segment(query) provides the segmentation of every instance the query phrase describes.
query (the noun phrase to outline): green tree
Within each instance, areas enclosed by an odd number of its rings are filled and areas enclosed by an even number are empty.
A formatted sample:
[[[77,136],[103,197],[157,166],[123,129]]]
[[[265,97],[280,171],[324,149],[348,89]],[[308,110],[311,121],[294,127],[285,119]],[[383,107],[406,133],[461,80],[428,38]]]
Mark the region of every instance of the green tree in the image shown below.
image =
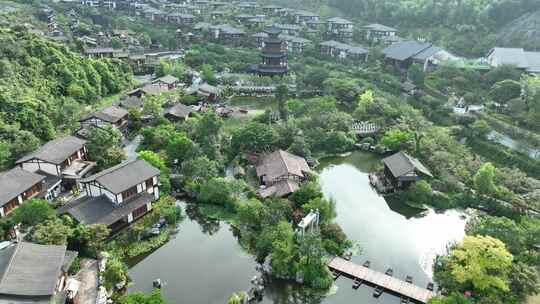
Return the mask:
[[[408,78],[417,86],[422,87],[424,86],[425,74],[423,67],[419,64],[414,64],[409,67],[408,72]]]
[[[105,270],[103,274],[104,285],[108,290],[112,290],[117,284],[127,283],[127,275],[128,269],[126,265],[117,257],[113,255],[113,256],[108,257]]]
[[[234,181],[224,178],[214,177],[216,178],[212,178],[205,183],[201,185],[198,197],[197,196],[198,200],[204,203],[215,204],[221,205],[233,211],[235,210],[235,204],[240,194],[244,189],[243,185],[239,182]]]
[[[443,286],[448,285],[452,285],[452,281],[463,289],[471,287],[477,292],[488,295],[497,292],[504,292],[509,291],[509,280],[508,276],[511,270],[513,257],[507,250],[505,246],[501,241],[489,236],[466,236],[461,244],[452,249],[448,256],[443,257],[442,261],[448,275],[441,283]],[[436,273],[436,278],[441,279],[444,275],[440,273]]]
[[[329,223],[331,221],[337,216],[335,209],[335,204],[332,200],[327,200],[321,197],[319,197],[311,200],[307,203],[301,206],[306,214],[312,210],[318,210],[320,214],[320,222],[323,224]]]
[[[273,274],[277,277],[288,278],[294,275],[294,268],[291,267],[296,259],[297,252],[294,239],[294,232],[292,227],[289,223],[282,221],[277,225],[275,238],[272,243],[272,250],[271,257]]]
[[[509,251],[513,254],[519,254],[526,250],[525,245],[527,233],[525,229],[514,221],[506,217],[482,216],[468,223],[467,228],[467,235],[477,235],[490,236],[500,240],[505,243]]]
[[[165,304],[169,303],[163,298],[160,289],[154,289],[151,293],[147,295],[141,292],[134,292],[124,296],[119,299],[118,302],[120,304]]]
[[[68,239],[71,235],[73,233],[73,229],[63,223],[61,219],[55,218],[57,219],[48,219],[43,222],[36,225],[32,231],[30,237],[31,241],[39,244],[48,245],[66,245]]]
[[[54,210],[48,201],[40,199],[32,199],[24,203],[12,212],[12,216],[15,222],[19,223],[19,222],[27,226],[33,226],[42,222],[46,220],[54,218],[56,214]]]
[[[104,224],[94,224],[84,227],[84,233],[82,237],[89,251],[92,255],[97,257],[98,253],[102,251],[105,247],[106,241],[112,231]]]
[[[208,181],[212,178],[217,177],[219,173],[218,168],[218,164],[214,161],[209,159],[205,156],[200,156],[193,159],[187,161],[182,164],[183,180],[186,187],[192,191],[198,192],[200,186]]]
[[[511,79],[507,79],[502,81],[495,83],[490,90],[489,95],[495,102],[502,104],[506,104],[511,100],[520,97],[521,91],[521,86],[520,82]]]
[[[202,79],[205,83],[206,82],[211,85],[216,85],[217,83],[217,78],[216,78],[214,70],[212,66],[208,64],[203,64],[201,70],[202,68]]]
[[[476,173],[473,178],[474,185],[476,190],[481,194],[487,195],[491,195],[496,193],[498,189],[495,183],[495,166],[489,162],[484,164],[480,167]]]
[[[339,102],[351,105],[356,101],[358,93],[359,93],[359,89],[357,85],[353,79],[341,78],[329,78],[324,82],[324,86],[330,96],[335,96]]]
[[[270,150],[275,139],[275,135],[273,129],[269,126],[261,123],[255,122],[250,122],[249,124],[234,131],[232,136],[231,143],[234,150],[240,152],[264,152]]]
[[[175,133],[168,143],[166,147],[167,154],[167,158],[170,164],[176,164],[180,165],[184,161],[191,159],[197,154],[198,149],[195,143],[190,139],[189,139],[185,133]]]
[[[472,134],[473,136],[481,138],[485,138],[490,131],[491,131],[491,127],[489,125],[485,120],[479,119],[474,122],[471,126]]]
[[[158,154],[151,151],[145,150],[138,153],[138,158],[144,160],[156,168],[160,170],[160,190],[163,194],[167,194],[171,192],[170,171],[162,157]]]
[[[87,145],[88,153],[90,160],[97,162],[97,171],[102,170],[121,163],[125,158],[125,154],[120,147],[121,139],[122,137],[119,131],[111,127],[100,128],[92,127],[88,138]]]
[[[289,92],[287,85],[283,83],[280,83],[276,88],[276,98],[278,102],[278,108],[280,115],[281,119],[286,121],[288,117],[288,111],[286,106],[286,102],[288,98]]]
[[[312,68],[308,68],[306,73],[304,74],[303,81],[306,86],[314,88],[320,88],[321,86],[324,82],[329,76],[329,71],[325,68],[319,67],[316,67]]]
[[[437,297],[432,299],[427,303],[432,304],[469,304],[473,303],[467,298],[463,295],[458,293],[452,293],[451,295],[444,297]]]
[[[418,204],[423,205],[429,205],[431,202],[433,198],[433,191],[431,186],[427,181],[423,180],[421,180],[412,185],[409,190],[409,196],[411,201]]]
[[[380,143],[392,151],[398,151],[406,147],[409,143],[413,141],[414,135],[407,131],[403,131],[397,128],[394,128],[384,133]]]
[[[0,141],[0,171],[2,171],[6,169],[10,166],[11,162],[11,153],[10,148],[8,143],[4,141]]]

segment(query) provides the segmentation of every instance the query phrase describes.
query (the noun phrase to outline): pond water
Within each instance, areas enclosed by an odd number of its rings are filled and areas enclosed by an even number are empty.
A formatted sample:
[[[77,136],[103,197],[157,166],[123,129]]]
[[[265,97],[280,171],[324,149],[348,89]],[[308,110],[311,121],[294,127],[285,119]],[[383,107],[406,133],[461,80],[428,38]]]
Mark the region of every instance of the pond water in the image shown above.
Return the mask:
[[[525,142],[513,139],[507,135],[500,133],[496,131],[491,131],[487,136],[488,139],[496,142],[504,146],[517,151],[527,154],[532,158],[540,158],[540,150],[532,147]]]
[[[370,259],[372,268],[383,272],[389,267],[394,269],[394,276],[404,279],[406,275],[411,275],[419,286],[425,287],[431,279],[431,265],[436,253],[444,253],[448,243],[462,239],[464,235],[465,220],[459,212],[436,213],[430,210],[424,211],[408,207],[400,202],[388,203],[374,192],[369,185],[367,172],[373,171],[380,162],[380,158],[357,151],[348,157],[324,159],[320,166],[320,182],[325,196],[336,201],[337,220],[350,239],[360,244],[361,253],[353,257],[353,261],[360,263]],[[150,291],[153,279],[160,278],[167,284],[163,289],[165,297],[173,303],[225,303],[232,292],[250,288],[249,280],[256,274],[254,260],[241,249],[231,228],[227,224],[202,219],[191,210],[191,216],[182,222],[177,237],[132,267],[129,273],[135,283],[131,290]],[[348,303],[381,304],[400,303],[397,297],[385,294],[378,299],[372,297],[373,288],[364,286],[356,290],[351,289],[352,282],[345,278],[339,278],[330,294],[321,298],[306,294],[304,290],[293,284],[273,283],[265,291],[264,304],[306,303],[328,303],[343,304]]]

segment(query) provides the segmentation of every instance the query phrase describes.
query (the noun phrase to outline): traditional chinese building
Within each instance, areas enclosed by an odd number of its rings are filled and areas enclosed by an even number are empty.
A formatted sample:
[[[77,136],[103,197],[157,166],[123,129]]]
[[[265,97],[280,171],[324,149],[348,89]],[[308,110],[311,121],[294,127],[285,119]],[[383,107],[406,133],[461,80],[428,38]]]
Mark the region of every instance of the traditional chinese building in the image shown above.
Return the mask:
[[[288,71],[287,51],[285,41],[279,37],[281,30],[275,27],[271,27],[264,30],[264,31],[268,36],[264,41],[264,45],[262,51],[262,63],[251,67],[253,71],[261,76],[284,76]]]

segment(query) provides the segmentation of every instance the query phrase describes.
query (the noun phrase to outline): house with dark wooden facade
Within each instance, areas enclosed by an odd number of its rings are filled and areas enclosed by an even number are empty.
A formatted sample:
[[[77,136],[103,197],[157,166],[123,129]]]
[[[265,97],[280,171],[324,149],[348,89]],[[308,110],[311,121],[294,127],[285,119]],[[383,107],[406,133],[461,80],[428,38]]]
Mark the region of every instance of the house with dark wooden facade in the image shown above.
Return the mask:
[[[45,185],[47,192],[45,198],[51,200],[57,197],[61,192],[69,190],[76,186],[79,180],[91,171],[95,167],[95,163],[88,161],[88,157],[85,140],[72,136],[66,136],[47,142],[35,151],[26,155],[19,159],[16,163],[19,167],[26,171],[35,173],[45,177]]]
[[[175,13],[171,13],[167,15],[167,20],[169,23],[176,24],[182,26],[189,26],[195,23],[196,19],[197,18],[193,15],[189,14]]]
[[[67,251],[65,245],[42,245],[25,242],[21,242],[0,250],[0,303],[19,304],[39,304],[62,303],[66,302],[66,286],[69,268],[77,256],[77,252],[71,251]]]
[[[399,152],[395,154],[385,158],[382,160],[384,165],[384,175],[386,178],[395,188],[402,189],[408,188],[412,184],[424,177],[433,177],[430,171],[417,159],[403,152]]]
[[[243,44],[243,40],[245,36],[245,32],[243,30],[235,28],[229,25],[224,24],[222,25],[216,25],[209,28],[212,34],[212,39],[217,42],[228,45],[235,46],[239,46]]]
[[[43,197],[46,190],[45,182],[45,176],[24,170],[19,167],[16,167],[10,170],[0,173],[0,186],[2,190],[0,193],[0,216],[3,217],[8,215],[16,208],[28,200],[37,197]]]
[[[58,209],[59,214],[69,214],[80,223],[89,225],[94,224],[103,224],[109,227],[112,231],[116,232],[151,211],[153,202],[159,199],[159,179],[160,171],[143,160],[138,159],[125,162],[81,180],[81,184],[86,195]]]
[[[397,38],[397,29],[387,26],[380,24],[373,23],[375,24],[369,24],[362,27],[364,35],[364,39],[367,41],[371,41],[377,43],[381,42],[390,43],[395,42]]]
[[[178,78],[171,75],[166,75],[164,76],[159,78],[153,81],[154,86],[155,85],[164,86],[168,88],[168,90],[171,90],[177,88],[180,83],[180,81]]]
[[[169,121],[174,122],[184,121],[189,117],[191,116],[194,111],[192,107],[185,105],[181,103],[177,103],[165,111],[164,117],[168,119]]]
[[[320,49],[321,55],[331,57],[342,60],[348,59],[356,61],[363,62],[367,61],[368,57],[369,51],[359,46],[354,46],[332,40],[330,41],[325,41],[320,44]]]
[[[455,59],[455,56],[441,48],[427,42],[419,42],[415,40],[407,40],[403,41],[397,42],[386,48],[382,51],[387,62],[388,63],[400,69],[408,69],[408,67],[414,63],[417,63],[423,66],[425,71],[442,60]]]
[[[319,21],[320,17],[318,14],[311,12],[303,10],[299,10],[295,11],[291,14],[296,24],[306,24],[307,22],[314,21]]]
[[[258,191],[259,196],[264,198],[273,196],[280,197],[284,197],[294,192],[299,189],[301,183],[306,180],[311,170],[305,159],[282,150],[278,150],[274,152],[261,157],[256,168],[256,172],[262,188]]]
[[[327,38],[343,42],[351,42],[353,35],[354,24],[350,21],[339,17],[335,17],[333,18],[329,18],[326,23],[327,25]]]
[[[128,124],[128,111],[122,108],[115,106],[111,106],[95,112],[87,116],[80,120],[81,126],[77,134],[83,137],[86,137],[88,132],[91,127],[98,127],[103,128],[106,126],[111,126],[119,131],[124,134],[127,130]]]

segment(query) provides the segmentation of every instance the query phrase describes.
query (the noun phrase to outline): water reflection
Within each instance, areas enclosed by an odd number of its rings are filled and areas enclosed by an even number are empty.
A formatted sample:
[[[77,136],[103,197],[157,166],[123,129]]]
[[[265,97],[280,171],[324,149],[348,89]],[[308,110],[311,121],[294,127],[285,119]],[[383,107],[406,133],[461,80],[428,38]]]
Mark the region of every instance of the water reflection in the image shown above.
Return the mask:
[[[430,210],[421,210],[409,207],[397,199],[387,203],[385,199],[375,193],[369,185],[367,173],[380,167],[380,158],[367,153],[354,153],[346,157],[322,160],[319,170],[321,187],[326,197],[336,201],[337,221],[351,240],[358,241],[362,248],[361,255],[352,257],[354,262],[361,263],[370,259],[372,268],[383,272],[389,267],[394,268],[394,276],[404,279],[406,275],[412,275],[416,284],[423,287],[431,280],[431,264],[436,254],[444,252],[449,242],[460,240],[464,235],[465,222],[458,211],[438,214]],[[130,274],[135,283],[131,290],[150,291],[153,279],[160,278],[167,283],[163,290],[165,296],[172,303],[195,303],[224,304],[231,293],[250,288],[250,279],[256,274],[254,258],[245,253],[238,243],[238,233],[227,224],[203,217],[194,204],[185,204],[187,218],[180,224],[178,236],[130,269]],[[363,286],[356,290],[352,289],[352,280],[340,277],[335,283],[334,289],[328,294],[315,293],[296,284],[275,280],[265,290],[264,304],[346,304],[350,303],[377,304],[399,304],[399,298],[385,293],[378,300],[372,297],[373,287]]]

